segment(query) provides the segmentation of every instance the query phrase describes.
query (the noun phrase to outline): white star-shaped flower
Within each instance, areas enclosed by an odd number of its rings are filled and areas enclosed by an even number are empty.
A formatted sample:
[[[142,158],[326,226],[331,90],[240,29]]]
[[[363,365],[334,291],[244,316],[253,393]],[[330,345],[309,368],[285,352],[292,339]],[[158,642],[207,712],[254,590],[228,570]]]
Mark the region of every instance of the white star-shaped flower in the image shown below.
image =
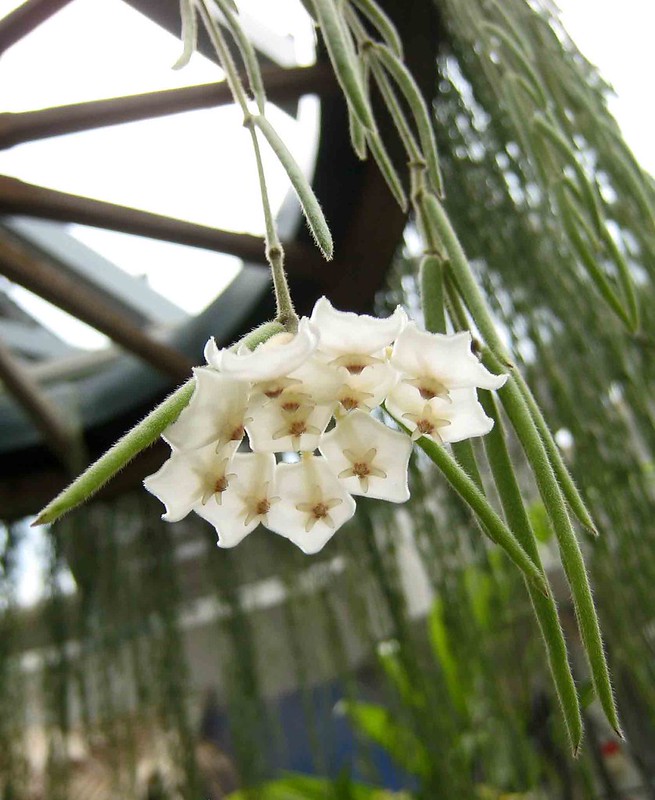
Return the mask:
[[[172,522],[181,520],[192,510],[198,506],[210,503],[221,504],[224,493],[235,476],[231,468],[231,463],[237,444],[227,444],[218,454],[213,443],[202,448],[185,451],[173,450],[171,455],[158,471],[144,480],[144,487],[166,505],[166,512],[161,519]]]
[[[293,334],[284,332],[276,334],[252,351],[242,344],[236,352],[231,349],[218,349],[213,338],[208,341],[205,350],[205,357],[209,365],[224,374],[243,381],[269,381],[288,375],[302,365],[318,347],[319,336],[316,328],[306,317],[300,319],[297,333]]]
[[[362,411],[355,410],[338,421],[334,429],[322,437],[319,447],[328,463],[351,494],[362,495],[399,503],[407,501],[410,497],[407,477],[408,463],[412,448],[412,441],[406,434],[393,430]]]
[[[448,399],[436,397],[430,400],[423,399],[412,386],[400,383],[387,399],[386,404],[389,413],[409,428],[412,433],[413,441],[425,435],[438,443],[453,443],[469,438],[487,434],[493,426],[493,420],[487,417],[478,400],[475,388],[454,389],[449,392]]]
[[[269,452],[312,451],[317,448],[320,438],[331,420],[336,403],[329,406],[315,405],[287,399],[287,403],[281,402],[252,404],[249,411],[250,421],[245,424],[252,450],[256,452]]]
[[[358,374],[351,373],[344,367],[340,367],[338,371],[341,375],[342,382],[336,394],[336,398],[343,409],[348,412],[358,408],[364,411],[370,411],[377,407],[383,402],[398,380],[398,372],[386,362],[380,362],[369,366]]]
[[[311,317],[312,322],[318,330],[320,336],[319,351],[332,365],[344,367],[352,374],[360,374],[367,366],[386,362],[385,349],[394,341],[407,322],[406,312],[398,306],[393,314],[385,319],[336,310],[326,298],[322,297],[316,302]]]
[[[440,398],[447,399],[451,390],[475,387],[489,389],[498,389],[505,383],[507,375],[493,375],[481,364],[472,351],[472,337],[469,331],[448,335],[420,331],[414,323],[410,321],[399,335],[394,345],[391,357],[391,363],[401,374],[401,382],[412,386],[424,401]]]
[[[214,447],[218,450],[231,443],[239,444],[245,433],[246,412],[250,389],[249,384],[220,374],[209,368],[194,368],[195,388],[191,400],[175,422],[165,430],[163,437],[170,445],[179,450],[190,450],[214,443]]]
[[[340,370],[333,368],[316,357],[310,357],[298,369],[275,379],[254,383],[251,397],[256,401],[262,396],[262,403],[275,402],[287,411],[297,411],[301,405],[333,405],[336,401],[336,397],[343,381]]]
[[[220,504],[210,502],[196,506],[195,511],[214,526],[218,534],[218,546],[225,548],[233,547],[240,542],[261,523],[267,525],[269,510],[280,500],[275,487],[275,456],[271,454],[237,453],[230,464],[230,469],[234,474]]]
[[[269,510],[267,528],[289,539],[307,554],[317,553],[342,525],[353,516],[356,507],[354,500],[334,474],[324,457],[306,456],[296,463],[279,463],[276,468],[276,493],[282,499]]]

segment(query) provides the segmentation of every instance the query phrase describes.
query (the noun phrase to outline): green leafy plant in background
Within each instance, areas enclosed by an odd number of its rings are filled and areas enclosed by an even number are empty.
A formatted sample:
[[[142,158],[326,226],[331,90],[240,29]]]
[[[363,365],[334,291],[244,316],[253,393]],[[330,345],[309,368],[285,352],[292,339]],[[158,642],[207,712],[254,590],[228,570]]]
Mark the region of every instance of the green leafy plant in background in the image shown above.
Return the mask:
[[[434,741],[416,732],[416,717],[439,713],[433,693],[414,681],[403,664],[405,660],[397,643],[384,642],[379,651],[380,663],[406,709],[412,710],[407,721],[382,705],[345,700],[340,707],[356,729],[379,745],[405,773],[417,782],[417,798],[431,797],[436,787],[444,784],[444,775],[452,774],[459,792],[468,792],[471,796],[495,798],[526,795],[507,794],[517,791],[529,792],[538,788],[541,772],[536,759],[526,767],[517,787],[516,752],[511,745],[512,737],[498,737],[493,695],[503,692],[497,688],[493,689],[484,659],[471,660],[453,638],[443,601],[436,599],[428,618],[428,641],[450,714],[456,715],[457,724],[450,736],[442,735]],[[470,614],[482,647],[494,632],[494,617],[492,576],[476,567],[468,566],[460,576],[464,597],[470,605],[461,613]],[[517,724],[517,718],[502,721],[508,729]],[[485,781],[474,778],[482,763]],[[527,736],[527,730],[517,732]]]
[[[277,780],[271,781],[258,787],[256,791],[259,800],[412,800],[411,796],[405,792],[393,792],[378,788],[370,787],[352,780],[345,775],[335,780],[290,774]],[[238,791],[229,795],[228,800],[247,800],[252,797],[252,793]]]

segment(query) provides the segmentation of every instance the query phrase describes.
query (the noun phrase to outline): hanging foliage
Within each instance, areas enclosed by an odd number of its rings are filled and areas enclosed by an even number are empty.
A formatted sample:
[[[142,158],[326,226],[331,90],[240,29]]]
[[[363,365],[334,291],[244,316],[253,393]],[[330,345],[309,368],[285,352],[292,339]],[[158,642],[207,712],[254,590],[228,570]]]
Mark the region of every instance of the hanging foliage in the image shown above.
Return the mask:
[[[7,528],[3,555],[1,676],[3,696],[17,698],[0,724],[2,791],[10,797],[76,797],[93,783],[99,796],[162,798],[333,798],[538,797],[540,791],[559,791],[562,797],[620,796],[600,744],[626,749],[643,784],[655,778],[652,617],[655,432],[653,335],[654,187],[627,149],[607,109],[608,88],[571,43],[549,2],[445,0],[436,3],[446,29],[436,70],[438,96],[428,105],[402,59],[406,44],[375,0],[306,0],[348,106],[352,145],[360,159],[372,154],[399,206],[412,209],[407,247],[399,254],[376,318],[344,314],[319,300],[310,319],[297,317],[287,284],[282,250],[269,202],[260,149],[265,140],[288,173],[319,249],[330,259],[332,238],[315,194],[269,121],[260,69],[233,2],[205,0],[182,0],[184,64],[193,51],[200,21],[208,32],[253,142],[266,224],[265,246],[277,300],[277,317],[231,348],[206,347],[207,365],[44,509],[36,522],[51,523],[48,595],[38,615],[45,630],[36,649],[42,685],[40,722],[28,721],[22,617],[13,600],[15,535]],[[145,485],[167,505],[163,523],[151,498],[141,494],[73,510],[161,433],[172,448],[171,458]],[[378,114],[389,114],[405,153],[406,163],[393,162],[379,133]],[[27,737],[34,728],[43,733],[46,756],[30,763]],[[71,595],[60,576],[68,563],[78,588]],[[245,69],[240,73],[226,34],[230,33]],[[281,767],[323,776],[280,776]],[[255,453],[235,453],[246,437]],[[372,491],[391,476],[392,489]]]

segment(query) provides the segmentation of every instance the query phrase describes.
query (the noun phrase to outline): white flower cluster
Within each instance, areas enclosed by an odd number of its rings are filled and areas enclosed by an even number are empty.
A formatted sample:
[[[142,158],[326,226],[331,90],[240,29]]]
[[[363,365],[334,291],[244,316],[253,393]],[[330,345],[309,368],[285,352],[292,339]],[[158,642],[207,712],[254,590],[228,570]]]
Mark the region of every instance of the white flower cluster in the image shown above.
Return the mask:
[[[437,442],[453,442],[487,433],[493,425],[478,402],[475,388],[498,389],[506,378],[489,373],[472,353],[470,333],[444,335],[421,332],[400,307],[389,317],[381,319],[335,310],[326,298],[319,299],[310,318],[301,318],[297,334],[279,333],[252,351],[245,348],[219,350],[212,338],[204,351],[208,366],[195,369],[195,390],[189,404],[163,435],[173,452],[158,472],[145,479],[145,486],[166,505],[165,521],[178,521],[193,510],[216,527],[220,547],[233,547],[260,523],[292,541],[306,553],[317,552],[355,512],[354,494],[400,503],[408,500],[407,469],[413,441],[423,435]],[[413,436],[392,429],[370,414],[384,402],[391,414],[404,423]],[[237,452],[247,432],[251,452]]]

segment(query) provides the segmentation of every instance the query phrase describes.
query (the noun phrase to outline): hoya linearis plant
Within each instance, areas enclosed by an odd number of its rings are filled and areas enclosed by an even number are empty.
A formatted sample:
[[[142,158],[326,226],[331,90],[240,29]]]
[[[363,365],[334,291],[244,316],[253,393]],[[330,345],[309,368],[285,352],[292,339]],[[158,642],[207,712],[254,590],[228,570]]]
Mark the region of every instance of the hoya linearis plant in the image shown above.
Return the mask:
[[[487,374],[509,377],[495,394],[477,383],[485,417],[495,424],[484,440],[486,466],[467,440],[445,447],[440,436],[420,435],[416,442],[474,513],[483,532],[509,555],[524,573],[574,754],[583,738],[580,705],[555,604],[520,487],[515,457],[510,454],[504,429],[509,424],[520,445],[558,543],[596,693],[614,730],[621,734],[599,626],[576,528],[594,537],[599,531],[567,468],[540,409],[500,331],[490,287],[468,259],[444,202],[452,189],[442,176],[432,114],[403,60],[403,44],[385,11],[372,0],[303,0],[324,42],[348,107],[353,148],[360,158],[374,157],[400,207],[410,207],[423,245],[418,271],[425,328],[434,335],[477,330],[477,351]],[[442,4],[454,46],[463,54],[461,61],[482,72],[485,102],[503,108],[505,132],[514,132],[539,189],[538,201],[569,255],[566,265],[577,278],[583,277],[593,303],[615,317],[627,334],[638,336],[640,311],[621,227],[637,208],[645,216],[635,235],[639,247],[652,249],[652,189],[608,122],[599,132],[590,128],[584,146],[575,139],[565,105],[597,102],[584,93],[561,98],[562,85],[539,60],[549,45],[548,7],[540,16],[521,0],[505,5],[471,1]],[[254,146],[266,226],[265,251],[271,268],[278,315],[235,346],[234,353],[247,358],[274,337],[298,340],[300,326],[286,282],[283,252],[270,206],[260,152],[262,141],[272,148],[292,182],[318,247],[326,258],[333,256],[330,232],[313,191],[266,116],[266,97],[255,53],[240,24],[238,9],[230,0],[183,0],[181,5],[184,45],[181,67],[193,51],[199,23],[206,27]],[[188,381],[40,512],[37,523],[51,522],[87,499],[128,461],[175,423],[194,395],[196,380]],[[592,151],[611,156],[616,184],[630,191],[630,200],[610,208],[586,157]],[[406,170],[394,166],[379,134],[371,101],[373,88],[382,98],[383,112],[390,115],[406,154]],[[385,407],[400,428],[423,432],[418,421],[389,402]],[[498,511],[490,501],[480,473],[488,466],[502,508]],[[248,76],[245,85],[226,41],[227,32],[233,38]],[[302,502],[318,519],[330,519],[329,502]]]

